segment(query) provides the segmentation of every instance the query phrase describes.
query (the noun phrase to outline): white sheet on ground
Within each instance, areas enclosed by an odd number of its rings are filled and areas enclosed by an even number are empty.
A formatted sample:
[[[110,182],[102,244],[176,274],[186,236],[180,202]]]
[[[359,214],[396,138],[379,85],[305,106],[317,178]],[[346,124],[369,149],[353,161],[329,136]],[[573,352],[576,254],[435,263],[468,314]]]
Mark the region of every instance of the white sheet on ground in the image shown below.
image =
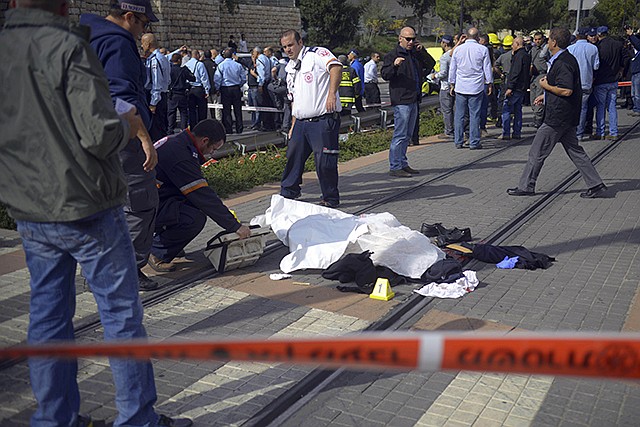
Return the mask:
[[[414,291],[414,292],[424,296],[443,298],[458,298],[463,296],[467,293],[471,292],[476,288],[479,283],[475,271],[467,270],[463,272],[464,276],[452,283],[430,283],[419,289]]]
[[[374,264],[388,267],[398,274],[418,279],[433,263],[444,258],[444,253],[420,233],[401,225],[395,217],[388,213],[370,214],[357,217],[337,210],[287,199],[275,194],[264,216],[258,216],[251,221],[252,224],[270,225],[277,237],[290,248],[290,253],[281,260],[280,269],[286,273],[302,269],[325,269],[347,253],[359,253],[366,250],[372,251],[372,260]]]

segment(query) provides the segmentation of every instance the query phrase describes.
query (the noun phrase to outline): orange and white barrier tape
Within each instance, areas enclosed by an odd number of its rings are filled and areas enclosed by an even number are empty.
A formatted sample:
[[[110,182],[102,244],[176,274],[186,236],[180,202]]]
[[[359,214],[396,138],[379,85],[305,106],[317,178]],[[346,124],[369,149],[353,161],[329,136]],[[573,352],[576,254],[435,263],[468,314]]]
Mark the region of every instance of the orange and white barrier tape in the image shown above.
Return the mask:
[[[16,347],[0,350],[0,360],[27,357],[51,357],[68,358],[91,357],[120,357],[142,359],[156,358],[277,362],[293,364],[308,364],[330,367],[383,370],[417,370],[421,371],[462,370],[533,374],[580,376],[636,379],[640,377],[640,334],[512,334],[508,335],[455,333],[379,333],[372,332],[332,338],[247,340],[195,342],[159,342],[135,341],[93,344],[59,344]]]
[[[618,83],[618,87],[630,87],[632,86],[632,82],[630,81],[621,81],[619,82]]]

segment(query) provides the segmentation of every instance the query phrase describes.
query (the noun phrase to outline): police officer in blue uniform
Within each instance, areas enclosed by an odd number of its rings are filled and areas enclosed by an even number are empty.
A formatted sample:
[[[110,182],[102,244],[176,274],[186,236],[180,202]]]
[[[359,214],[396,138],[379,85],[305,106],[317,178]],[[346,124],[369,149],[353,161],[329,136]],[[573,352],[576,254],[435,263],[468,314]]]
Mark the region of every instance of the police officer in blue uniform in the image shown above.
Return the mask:
[[[186,130],[176,135],[166,137],[155,143],[158,156],[157,175],[159,202],[155,233],[148,265],[158,272],[174,271],[175,266],[171,261],[183,250],[185,246],[201,232],[208,216],[227,231],[236,232],[241,239],[251,236],[250,228],[240,223],[223,203],[202,174],[201,167],[205,160],[205,155],[211,154],[224,144],[226,137],[225,130],[221,123],[213,119],[205,119],[197,124],[192,131]]]

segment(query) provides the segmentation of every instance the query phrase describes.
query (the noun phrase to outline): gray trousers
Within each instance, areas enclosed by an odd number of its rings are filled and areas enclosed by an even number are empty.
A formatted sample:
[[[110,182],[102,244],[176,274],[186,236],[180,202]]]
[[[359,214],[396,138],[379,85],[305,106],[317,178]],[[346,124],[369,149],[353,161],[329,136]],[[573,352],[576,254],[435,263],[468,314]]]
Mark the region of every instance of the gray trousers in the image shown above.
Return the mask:
[[[576,134],[576,126],[566,126],[555,128],[543,123],[537,131],[529,151],[528,160],[519,182],[518,188],[522,190],[531,191],[535,191],[535,185],[540,172],[546,159],[551,153],[556,143],[560,142],[568,156],[578,169],[589,189],[602,183],[602,180],[583,148],[579,145]]]
[[[440,106],[444,121],[444,133],[449,136],[454,136],[454,102],[455,98],[451,96],[449,90],[440,90],[439,95]]]
[[[538,126],[542,124],[543,120],[544,112],[544,104],[540,105],[534,105],[534,99],[543,94],[544,92],[540,86],[539,82],[541,78],[547,74],[540,74],[531,82],[530,87],[530,102],[534,115],[534,124]]]

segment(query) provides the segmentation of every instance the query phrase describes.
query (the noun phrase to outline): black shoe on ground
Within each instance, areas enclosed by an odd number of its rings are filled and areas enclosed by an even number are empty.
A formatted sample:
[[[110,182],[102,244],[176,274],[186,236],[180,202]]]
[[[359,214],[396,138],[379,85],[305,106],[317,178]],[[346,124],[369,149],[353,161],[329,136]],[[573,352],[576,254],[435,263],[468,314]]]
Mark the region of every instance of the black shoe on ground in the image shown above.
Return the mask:
[[[603,183],[591,188],[590,188],[585,192],[581,193],[580,196],[582,198],[596,198],[601,196],[607,189],[606,185]]]
[[[459,144],[457,144],[455,145],[456,149],[462,149],[463,147],[463,145]]]
[[[317,204],[320,206],[331,208],[337,208],[341,205],[340,204],[339,202],[330,202],[323,200],[322,200]]]
[[[437,223],[433,224],[423,223],[420,232],[427,237],[435,237],[439,235],[445,234],[448,230],[444,227],[443,227],[441,223]]]
[[[411,143],[411,145],[417,146],[421,144],[420,143],[419,140],[412,140]]]
[[[532,191],[522,190],[516,187],[517,188],[511,188],[507,190],[508,195],[515,196],[534,196],[536,192]]]
[[[301,193],[296,194],[298,195],[292,196],[286,196],[281,194],[281,196],[287,199],[294,200],[299,199],[301,197]]]
[[[420,174],[420,172],[419,171],[414,169],[409,166],[405,166],[407,167],[402,168],[402,170],[410,174],[415,175]]]
[[[522,139],[522,136],[520,135],[512,135],[511,139],[512,138],[514,140],[518,140]]]
[[[153,280],[147,276],[140,270],[138,270],[138,274],[139,288],[140,291],[152,291],[158,289],[159,285],[155,280]]]
[[[193,421],[188,418],[177,418],[173,419],[161,414],[160,413],[157,426],[162,427],[189,427],[193,425]]]
[[[481,144],[477,144],[479,145],[471,146],[468,148],[471,150],[478,150],[483,149],[483,146]]]
[[[397,170],[390,170],[389,175],[393,177],[412,177],[412,174],[401,169]]]

